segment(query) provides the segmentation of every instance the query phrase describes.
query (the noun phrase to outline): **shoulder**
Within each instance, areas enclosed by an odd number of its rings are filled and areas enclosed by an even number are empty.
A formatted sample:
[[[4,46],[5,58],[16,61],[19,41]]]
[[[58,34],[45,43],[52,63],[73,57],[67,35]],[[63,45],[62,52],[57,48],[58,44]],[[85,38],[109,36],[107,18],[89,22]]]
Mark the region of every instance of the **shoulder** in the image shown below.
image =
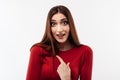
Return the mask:
[[[93,52],[91,47],[87,45],[83,44],[81,44],[78,48],[81,52],[82,50],[82,53],[87,55],[90,54],[92,55]]]
[[[92,51],[92,48],[90,46],[83,44],[81,44],[79,48],[84,49],[82,50]]]
[[[47,53],[47,51],[43,48],[39,46],[35,45],[36,46],[32,46],[32,48],[30,50],[31,53],[38,54],[42,55]]]
[[[33,47],[29,50],[32,52],[41,52],[42,51],[42,47],[36,46],[31,46]]]
[[[92,48],[90,46],[86,45],[82,46],[84,47],[84,55],[88,56],[92,56],[93,54]]]

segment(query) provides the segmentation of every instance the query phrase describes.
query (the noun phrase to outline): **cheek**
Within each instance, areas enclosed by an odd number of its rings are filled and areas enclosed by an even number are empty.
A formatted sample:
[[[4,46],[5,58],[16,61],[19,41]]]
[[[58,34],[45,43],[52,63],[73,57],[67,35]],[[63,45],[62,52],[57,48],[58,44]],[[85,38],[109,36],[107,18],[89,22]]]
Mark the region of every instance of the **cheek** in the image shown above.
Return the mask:
[[[66,27],[66,32],[68,32],[69,34],[70,30],[70,27],[68,27],[70,26]]]
[[[54,36],[56,30],[54,29],[56,28],[51,28],[51,31]]]

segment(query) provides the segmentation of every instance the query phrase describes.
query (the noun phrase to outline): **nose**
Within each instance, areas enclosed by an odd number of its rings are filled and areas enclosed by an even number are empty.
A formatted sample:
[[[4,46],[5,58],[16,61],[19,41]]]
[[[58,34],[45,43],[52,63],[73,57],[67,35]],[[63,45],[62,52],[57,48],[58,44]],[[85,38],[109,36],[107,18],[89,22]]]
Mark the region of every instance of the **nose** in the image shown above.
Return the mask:
[[[58,24],[57,27],[56,31],[58,32],[62,32],[63,30],[60,24]]]

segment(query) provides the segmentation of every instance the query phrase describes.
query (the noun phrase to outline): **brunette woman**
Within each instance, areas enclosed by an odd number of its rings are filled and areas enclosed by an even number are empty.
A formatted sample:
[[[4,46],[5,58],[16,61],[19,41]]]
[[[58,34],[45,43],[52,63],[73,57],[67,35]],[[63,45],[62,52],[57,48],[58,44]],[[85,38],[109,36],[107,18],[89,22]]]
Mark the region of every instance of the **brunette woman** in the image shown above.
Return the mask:
[[[91,79],[92,73],[92,64],[93,54],[91,48],[86,45],[81,44],[79,41],[75,27],[73,19],[71,13],[67,7],[60,5],[56,6],[53,6],[55,7],[51,8],[48,14],[46,23],[46,27],[44,35],[42,39],[39,43],[34,44],[31,49],[30,57],[27,74],[26,79],[27,80],[78,80],[79,76],[80,78],[80,80],[93,80]]]

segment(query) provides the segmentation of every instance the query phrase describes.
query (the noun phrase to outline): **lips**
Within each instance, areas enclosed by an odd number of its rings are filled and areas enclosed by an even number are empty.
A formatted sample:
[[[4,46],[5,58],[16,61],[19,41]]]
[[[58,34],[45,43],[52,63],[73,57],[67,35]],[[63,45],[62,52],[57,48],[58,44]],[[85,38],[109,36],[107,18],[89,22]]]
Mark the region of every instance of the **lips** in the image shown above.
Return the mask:
[[[61,39],[63,38],[64,35],[65,37],[65,33],[61,34],[57,34],[56,36]]]

